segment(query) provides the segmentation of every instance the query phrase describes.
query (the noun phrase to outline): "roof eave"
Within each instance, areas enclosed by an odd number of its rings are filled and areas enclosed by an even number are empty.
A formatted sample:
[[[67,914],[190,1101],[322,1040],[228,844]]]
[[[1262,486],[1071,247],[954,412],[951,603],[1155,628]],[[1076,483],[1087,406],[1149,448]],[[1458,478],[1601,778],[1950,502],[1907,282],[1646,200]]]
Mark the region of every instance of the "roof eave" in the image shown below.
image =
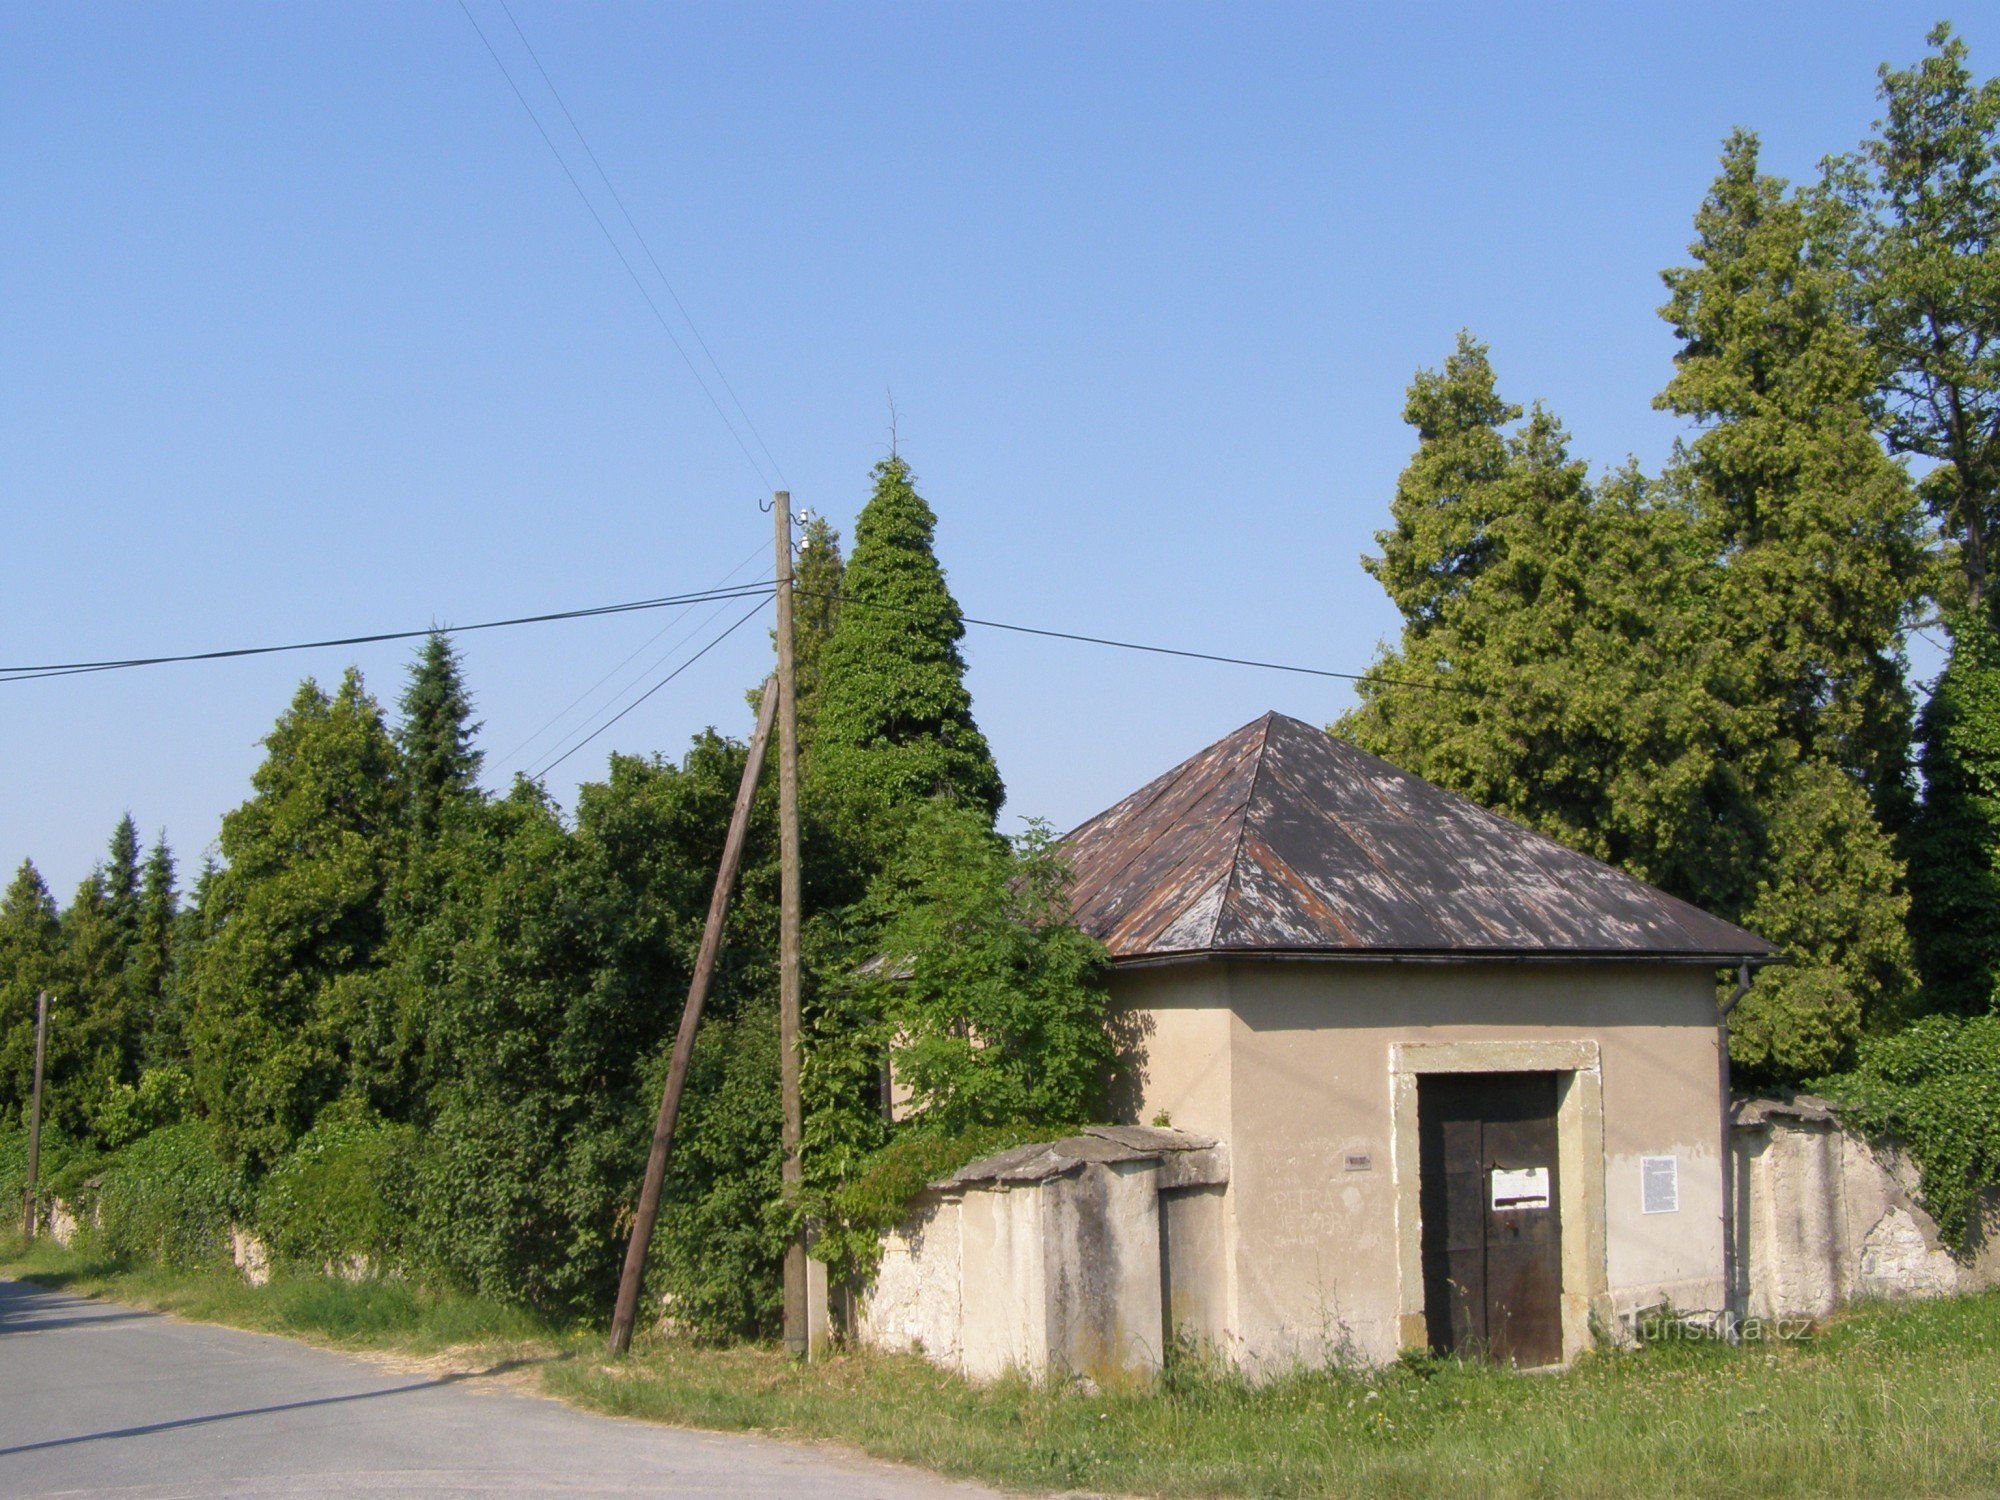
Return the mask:
[[[1746,964],[1758,968],[1790,962],[1782,952],[1705,951],[1464,949],[1442,950],[1350,949],[1200,949],[1112,956],[1110,965],[1116,969],[1141,969],[1216,962],[1311,962],[1463,965],[1503,963],[1534,964],[1615,963],[1731,968]]]

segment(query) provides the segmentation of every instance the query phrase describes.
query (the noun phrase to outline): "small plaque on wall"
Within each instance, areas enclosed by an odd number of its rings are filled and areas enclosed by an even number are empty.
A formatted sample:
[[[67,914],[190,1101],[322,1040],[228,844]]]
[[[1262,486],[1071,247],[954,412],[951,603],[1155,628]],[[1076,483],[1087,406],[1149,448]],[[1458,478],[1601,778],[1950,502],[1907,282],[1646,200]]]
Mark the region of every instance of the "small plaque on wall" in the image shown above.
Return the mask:
[[[1678,1162],[1675,1156],[1649,1156],[1641,1158],[1642,1211],[1646,1214],[1672,1213],[1678,1211]]]
[[[1351,1151],[1344,1154],[1344,1169],[1351,1172],[1362,1171],[1368,1171],[1372,1169],[1372,1156],[1369,1152]]]

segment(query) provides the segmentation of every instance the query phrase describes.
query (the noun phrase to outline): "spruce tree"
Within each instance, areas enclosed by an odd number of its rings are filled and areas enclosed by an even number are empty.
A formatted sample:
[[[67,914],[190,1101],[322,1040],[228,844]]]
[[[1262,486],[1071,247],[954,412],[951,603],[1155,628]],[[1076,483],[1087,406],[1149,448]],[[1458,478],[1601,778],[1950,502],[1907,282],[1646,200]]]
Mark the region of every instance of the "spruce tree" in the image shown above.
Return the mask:
[[[142,1062],[148,1067],[179,1059],[182,1051],[182,1028],[175,972],[176,931],[182,923],[174,860],[164,832],[160,833],[147,856],[141,881],[139,943],[134,964],[138,986],[148,1013],[142,1045]]]
[[[933,551],[936,516],[916,490],[908,464],[894,455],[874,467],[875,491],[860,515],[841,585],[842,605],[821,657],[812,783],[818,794],[840,808],[855,828],[883,830],[900,813],[929,798],[942,797],[976,808],[991,820],[1005,797],[989,746],[974,720],[959,643],[965,633],[962,617]]]
[[[452,808],[465,806],[478,798],[477,777],[483,757],[473,743],[480,725],[472,719],[472,701],[464,684],[460,657],[447,635],[434,631],[426,639],[410,667],[399,705],[401,718],[396,733],[410,829],[421,844],[434,840]]]
[[[103,892],[107,908],[123,945],[128,964],[135,956],[142,923],[142,862],[140,838],[136,824],[128,811],[116,825],[102,872]]]
[[[1924,1008],[1970,1015],[1992,1011],[2000,997],[2000,641],[1985,609],[1966,609],[1955,618],[1950,658],[1919,718],[1924,798],[1907,836],[1912,904],[1911,934],[1924,987]]]

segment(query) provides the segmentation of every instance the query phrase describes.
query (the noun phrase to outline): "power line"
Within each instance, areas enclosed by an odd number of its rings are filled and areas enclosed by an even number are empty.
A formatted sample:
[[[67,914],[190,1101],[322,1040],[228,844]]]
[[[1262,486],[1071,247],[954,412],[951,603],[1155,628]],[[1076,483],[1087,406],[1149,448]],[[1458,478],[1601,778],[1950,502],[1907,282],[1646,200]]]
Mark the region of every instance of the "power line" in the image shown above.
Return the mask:
[[[761,597],[753,606],[694,655],[670,672],[616,715],[570,746],[534,773],[531,779],[540,780],[577,751],[594,740],[705,656],[761,611],[767,601]]]
[[[29,681],[45,678],[180,663],[214,661],[420,638],[435,633],[446,635],[644,611],[755,596],[760,600],[773,591],[773,583],[763,582],[614,604],[518,616],[463,625],[379,632],[290,643],[128,658],[0,667],[0,683]]]
[[[615,700],[668,662],[691,640],[702,633],[734,601],[723,601],[692,625],[655,658],[644,665],[625,683],[614,690],[609,701],[599,707],[586,719],[584,727],[589,727],[611,710]],[[613,714],[614,719],[623,714]]]
[[[755,456],[716,397],[635,268],[573,172],[538,115],[464,0],[458,0],[459,6],[576,193],[670,341],[764,487],[774,488],[771,477]]]
[[[740,416],[783,486],[790,487],[783,470],[661,265],[560,92],[506,1],[499,0],[500,7],[589,159],[624,220]]]
[[[1399,685],[1485,696],[1483,690],[1470,685],[1375,677],[1365,674],[1239,657],[1082,634],[975,617],[961,614],[962,623],[1001,631],[1159,655],[1354,682],[1381,681]],[[799,589],[798,594],[835,601],[845,607],[873,608],[929,618],[935,613],[871,601],[856,600],[844,595]]]
[[[514,763],[521,753],[552,729],[588,698],[651,647],[683,618],[691,605],[682,608],[636,648],[534,731],[493,763],[503,768]],[[720,589],[765,551],[761,542],[714,585]],[[681,642],[668,650],[676,649]]]

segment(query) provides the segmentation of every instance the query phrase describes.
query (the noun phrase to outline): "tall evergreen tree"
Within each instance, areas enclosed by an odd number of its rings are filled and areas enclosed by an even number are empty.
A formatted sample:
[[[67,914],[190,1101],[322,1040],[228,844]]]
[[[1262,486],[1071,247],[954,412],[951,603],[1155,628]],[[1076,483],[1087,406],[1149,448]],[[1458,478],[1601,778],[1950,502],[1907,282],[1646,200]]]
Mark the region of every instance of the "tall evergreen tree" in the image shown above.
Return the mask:
[[[220,843],[227,864],[201,902],[210,930],[195,954],[190,980],[189,1044],[197,1093],[232,1155],[269,1164],[311,1125],[319,1109],[344,1091],[361,1090],[394,1036],[394,1015],[385,1011],[377,980],[385,926],[383,898],[400,842],[398,756],[377,706],[352,668],[331,698],[308,679],[266,740],[266,757],[252,777],[254,796],[224,818]]]
[[[31,859],[22,861],[0,902],[0,1121],[24,1124],[31,1085],[37,995],[56,986],[60,951],[60,925],[56,903]]]
[[[471,718],[473,704],[464,683],[460,657],[448,636],[434,630],[425,640],[410,668],[399,704],[401,718],[395,735],[401,755],[401,781],[408,804],[408,825],[421,844],[433,841],[452,807],[461,807],[478,798],[477,776],[484,755],[473,746],[480,725]]]
[[[141,1059],[148,1067],[181,1057],[183,1044],[182,1025],[175,971],[176,932],[182,922],[174,859],[163,831],[153,844],[144,865],[140,894],[139,942],[134,964],[136,980],[148,1012]]]
[[[1379,535],[1385,553],[1401,548],[1394,574],[1420,583],[1395,595],[1406,620],[1401,642],[1372,667],[1360,685],[1361,703],[1335,730],[1399,764],[1694,900],[1739,907],[1753,892],[1742,871],[1751,819],[1726,707],[1734,666],[1701,629],[1716,591],[1700,526],[1634,472],[1615,475],[1593,489],[1554,417],[1539,408],[1512,434],[1492,425],[1515,407],[1499,399],[1483,348],[1462,337],[1455,359],[1413,383],[1410,411],[1419,446],[1397,490],[1398,526]],[[1462,534],[1433,528],[1434,559],[1427,564],[1408,518],[1444,510],[1482,517],[1478,569],[1463,569]],[[1469,451],[1483,455],[1475,466],[1452,458]],[[1421,581],[1450,578],[1448,591]]]
[[[1739,130],[1725,144],[1721,173],[1697,213],[1691,264],[1663,273],[1671,297],[1661,311],[1681,340],[1675,374],[1655,404],[1699,423],[1697,436],[1677,452],[1671,477],[1710,526],[1725,569],[1718,628],[1733,637],[1752,700],[1775,705],[1783,723],[1773,727],[1808,757],[1823,757],[1861,779],[1884,811],[1899,819],[1907,809],[1910,706],[1901,641],[1925,583],[1920,512],[1907,477],[1876,440],[1870,411],[1878,367],[1847,313],[1834,244],[1807,201],[1758,169],[1758,138]]]
[[[140,838],[136,824],[128,811],[115,827],[101,875],[105,903],[124,949],[125,960],[129,964],[134,958],[142,924],[142,858]]]
[[[1794,965],[1765,974],[1737,1016],[1734,1049],[1740,1061],[1806,1076],[1833,1067],[1860,1031],[1895,1019],[1911,988],[1902,865],[1888,827],[1908,820],[1910,707],[1901,642],[1924,587],[1921,515],[1908,478],[1877,441],[1870,412],[1878,368],[1848,312],[1835,239],[1813,201],[1759,170],[1757,137],[1739,130],[1725,144],[1720,175],[1697,213],[1691,265],[1667,271],[1665,317],[1682,340],[1674,375],[1657,404],[1699,423],[1698,435],[1677,451],[1671,477],[1716,538],[1722,586],[1714,627],[1741,669],[1744,708],[1771,716],[1755,739],[1777,755],[1756,791],[1761,819],[1756,894],[1743,916],[1793,954]]]
[[[838,531],[816,513],[807,520],[795,568],[796,599],[794,617],[795,703],[801,754],[809,756],[815,733],[824,674],[824,655],[838,621],[845,570]]]
[[[1440,371],[1419,370],[1409,391],[1403,417],[1418,435],[1418,450],[1400,477],[1391,507],[1393,527],[1376,535],[1383,555],[1361,560],[1403,614],[1407,633],[1417,637],[1442,624],[1451,602],[1461,599],[1501,545],[1494,529],[1503,518],[1502,485],[1514,462],[1502,429],[1522,417],[1522,408],[1500,399],[1486,346],[1463,331]]]
[[[842,606],[822,655],[812,782],[820,795],[842,809],[855,828],[883,828],[898,813],[934,796],[953,798],[994,817],[1005,793],[988,744],[974,721],[959,643],[965,633],[962,616],[933,550],[936,517],[917,491],[906,461],[894,455],[874,467],[875,491],[857,520],[854,548],[841,584]]]
[[[1927,1008],[1981,1015],[2000,1004],[2000,639],[1985,609],[1966,609],[1955,618],[1951,655],[1919,719],[1924,798],[1907,838],[1912,905],[1911,930]]]
[[[1992,573],[2000,564],[2000,79],[1975,80],[1966,47],[1945,23],[1928,36],[1931,53],[1910,69],[1881,68],[1879,92],[1886,112],[1858,153],[1829,163],[1829,195],[1850,210],[1852,235],[1848,250],[1852,292],[1884,369],[1883,417],[1892,449],[1936,461],[1922,483],[1922,494],[1956,555],[1966,599],[1992,609]]]

